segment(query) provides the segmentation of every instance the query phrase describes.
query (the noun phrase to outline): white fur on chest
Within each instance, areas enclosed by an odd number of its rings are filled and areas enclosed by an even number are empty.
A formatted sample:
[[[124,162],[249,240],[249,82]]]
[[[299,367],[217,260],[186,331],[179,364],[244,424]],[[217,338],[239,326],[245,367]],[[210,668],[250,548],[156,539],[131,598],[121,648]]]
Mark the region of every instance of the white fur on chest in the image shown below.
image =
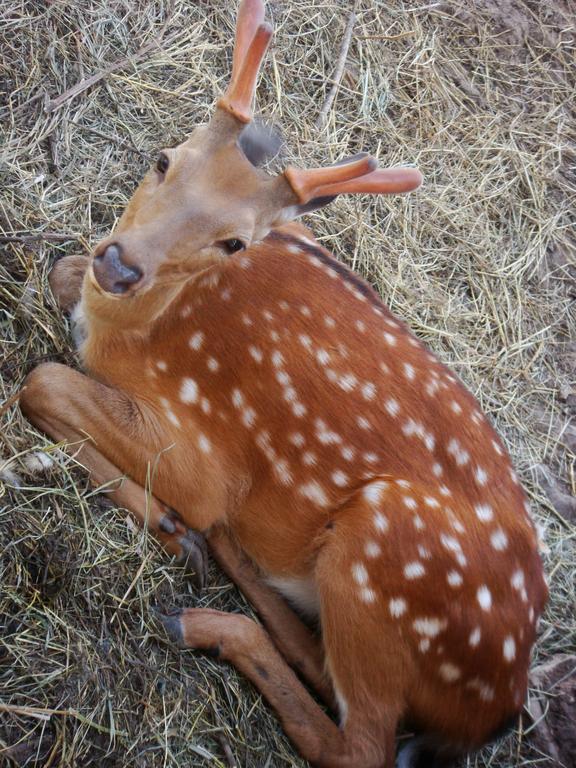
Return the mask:
[[[320,611],[320,604],[319,597],[315,581],[312,577],[306,578],[300,578],[273,576],[268,576],[266,579],[267,583],[281,594],[303,615],[309,618],[318,618]]]

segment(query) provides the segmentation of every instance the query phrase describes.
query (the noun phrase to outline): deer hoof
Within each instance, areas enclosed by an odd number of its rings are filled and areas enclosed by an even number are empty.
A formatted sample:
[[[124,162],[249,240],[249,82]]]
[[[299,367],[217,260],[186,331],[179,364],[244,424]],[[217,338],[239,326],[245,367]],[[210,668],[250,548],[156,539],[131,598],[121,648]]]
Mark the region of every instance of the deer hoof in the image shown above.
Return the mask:
[[[206,541],[203,535],[195,531],[188,529],[185,535],[179,537],[179,542],[181,549],[181,553],[176,559],[177,564],[183,566],[185,570],[190,576],[195,586],[199,589],[203,589],[206,586],[208,566],[208,554]]]
[[[170,641],[177,645],[179,647],[185,647],[181,621],[181,610],[176,610],[168,614],[161,613],[157,608],[152,608],[151,610],[156,619],[161,622]]]

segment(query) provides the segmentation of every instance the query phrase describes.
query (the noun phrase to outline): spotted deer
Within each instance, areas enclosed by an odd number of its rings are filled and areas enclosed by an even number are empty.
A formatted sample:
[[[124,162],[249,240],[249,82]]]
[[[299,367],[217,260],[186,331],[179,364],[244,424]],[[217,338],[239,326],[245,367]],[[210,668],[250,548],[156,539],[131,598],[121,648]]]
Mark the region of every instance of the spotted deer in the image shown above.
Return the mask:
[[[257,74],[271,36],[261,0],[241,0],[230,84],[208,125],[197,127],[184,143],[162,153],[133,196],[113,233],[98,245],[90,258],[70,256],[55,264],[50,286],[63,310],[72,310],[83,334],[79,349],[86,374],[55,363],[42,364],[28,375],[20,402],[26,416],[55,440],[73,445],[97,486],[124,476],[111,494],[204,582],[206,561],[205,536],[216,559],[251,600],[267,628],[244,616],[197,608],[159,615],[171,637],[184,647],[214,651],[240,669],[263,693],[301,754],[314,765],[327,767],[390,768],[395,760],[395,731],[402,720],[422,736],[398,757],[400,765],[438,765],[485,743],[518,713],[524,700],[530,655],[547,592],[526,500],[504,447],[470,393],[409,331],[363,280],[333,258],[295,218],[345,192],[385,194],[411,191],[422,182],[417,169],[380,169],[366,154],[333,166],[309,170],[290,168],[273,177],[257,166],[271,149],[250,124]],[[337,724],[318,702],[318,697],[337,716]]]

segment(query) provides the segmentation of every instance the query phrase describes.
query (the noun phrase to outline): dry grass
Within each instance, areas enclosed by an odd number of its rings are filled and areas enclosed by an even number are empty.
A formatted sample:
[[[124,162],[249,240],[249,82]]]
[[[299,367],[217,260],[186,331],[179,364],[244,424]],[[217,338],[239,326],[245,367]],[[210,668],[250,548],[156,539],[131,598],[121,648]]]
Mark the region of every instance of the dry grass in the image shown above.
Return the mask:
[[[576,346],[573,294],[575,244],[569,217],[574,191],[568,171],[574,160],[574,23],[568,12],[569,0],[484,0],[438,3],[361,0],[343,81],[323,133],[314,128],[352,3],[275,0],[267,4],[278,31],[259,91],[261,112],[281,122],[293,151],[305,162],[333,160],[361,149],[376,150],[383,164],[415,161],[427,176],[425,189],[408,199],[340,200],[311,222],[324,242],[375,284],[387,302],[466,382],[505,438],[547,537],[551,596],[537,651],[540,660],[575,648],[576,519],[568,517],[575,486],[574,369]],[[228,749],[244,767],[303,766],[258,695],[231,669],[170,647],[148,613],[149,604],[198,604],[248,611],[242,597],[214,571],[205,595],[194,595],[182,573],[169,564],[152,541],[88,489],[84,472],[26,423],[14,405],[0,413],[0,753],[19,766],[231,766]],[[0,267],[0,404],[17,391],[27,371],[44,358],[75,363],[66,322],[54,308],[45,278],[55,257],[89,249],[113,224],[156,149],[180,141],[193,124],[203,120],[227,78],[235,4],[222,0],[183,3],[178,0],[86,0],[5,0],[0,11],[3,149],[0,224],[4,244]],[[48,100],[161,35],[165,36],[148,55],[105,76],[97,85],[49,113]],[[544,764],[525,750],[523,732],[470,759],[468,765],[503,767]],[[52,467],[42,468],[34,451],[48,450]]]

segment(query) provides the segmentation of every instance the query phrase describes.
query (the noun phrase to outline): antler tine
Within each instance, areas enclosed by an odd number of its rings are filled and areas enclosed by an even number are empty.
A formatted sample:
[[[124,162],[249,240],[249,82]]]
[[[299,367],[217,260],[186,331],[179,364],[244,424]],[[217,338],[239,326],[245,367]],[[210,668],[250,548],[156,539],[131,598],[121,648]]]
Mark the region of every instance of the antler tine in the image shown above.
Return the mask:
[[[417,168],[401,167],[378,169],[361,177],[338,183],[331,184],[321,189],[321,194],[329,196],[350,193],[395,194],[410,192],[420,187],[423,182],[423,176]]]
[[[252,103],[259,69],[271,38],[273,30],[271,25],[262,21],[264,16],[264,7],[261,0],[243,0],[239,10],[231,81],[224,95],[218,102],[217,106],[225,110],[242,123],[249,123],[252,118]]]
[[[376,160],[368,154],[357,160],[338,165],[315,169],[307,169],[303,170],[289,167],[284,171],[284,175],[300,203],[306,203],[311,199],[325,194],[324,189],[344,183],[350,182],[371,172],[376,168]]]
[[[262,0],[242,0],[239,7],[237,18],[233,59],[231,83],[237,78],[248,49],[257,29],[264,21],[265,10]]]

